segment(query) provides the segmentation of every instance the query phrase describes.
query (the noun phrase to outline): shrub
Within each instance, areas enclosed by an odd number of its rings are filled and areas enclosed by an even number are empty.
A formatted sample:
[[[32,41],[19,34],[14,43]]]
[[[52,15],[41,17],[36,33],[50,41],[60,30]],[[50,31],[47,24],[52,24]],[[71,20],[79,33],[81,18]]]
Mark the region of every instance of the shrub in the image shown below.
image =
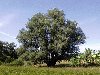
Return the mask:
[[[10,63],[10,66],[20,66],[24,65],[24,62],[22,60],[18,60],[18,59]]]
[[[79,66],[80,64],[80,60],[78,58],[74,58],[74,57],[70,59],[71,65],[72,66]]]
[[[0,60],[0,65],[2,65],[2,62]]]
[[[34,64],[30,61],[24,61],[24,66],[30,66]]]

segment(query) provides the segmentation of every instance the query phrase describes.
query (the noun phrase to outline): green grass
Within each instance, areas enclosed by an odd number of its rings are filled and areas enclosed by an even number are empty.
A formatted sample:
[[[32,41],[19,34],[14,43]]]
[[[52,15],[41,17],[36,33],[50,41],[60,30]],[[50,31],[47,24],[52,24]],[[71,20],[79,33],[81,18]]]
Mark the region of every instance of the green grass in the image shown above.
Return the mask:
[[[75,68],[70,67],[66,67],[60,68],[61,67],[55,68],[41,67],[35,67],[31,66],[25,67],[21,66],[17,67],[11,66],[0,66],[0,75],[100,75],[100,67],[95,67],[85,68],[79,67],[81,68],[75,67],[77,68],[73,67]]]

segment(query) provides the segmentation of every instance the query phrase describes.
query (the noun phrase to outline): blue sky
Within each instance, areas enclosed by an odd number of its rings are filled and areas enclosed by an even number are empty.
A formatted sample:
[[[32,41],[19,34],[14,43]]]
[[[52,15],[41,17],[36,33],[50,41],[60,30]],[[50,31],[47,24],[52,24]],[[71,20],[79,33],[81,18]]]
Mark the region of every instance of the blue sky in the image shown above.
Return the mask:
[[[4,41],[13,42],[14,42],[19,45],[19,44],[16,39],[16,35],[17,36],[20,29],[24,27],[28,20],[28,18],[29,18],[33,17],[31,16],[39,12],[46,13],[47,11],[48,10],[54,8],[58,8],[62,10],[63,10],[66,15],[66,19],[70,19],[70,20],[74,21],[74,20],[78,22],[80,27],[81,27],[83,31],[86,35],[87,39],[85,44],[80,46],[81,51],[85,50],[83,49],[88,47],[92,49],[100,49],[100,18],[100,0],[0,0],[0,40]]]

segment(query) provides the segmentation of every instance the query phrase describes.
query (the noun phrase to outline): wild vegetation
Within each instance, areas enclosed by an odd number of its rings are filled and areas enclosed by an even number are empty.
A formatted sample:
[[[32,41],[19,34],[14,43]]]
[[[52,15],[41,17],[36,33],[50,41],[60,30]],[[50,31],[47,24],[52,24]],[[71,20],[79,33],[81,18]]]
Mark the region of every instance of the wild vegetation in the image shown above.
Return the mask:
[[[90,66],[100,66],[100,50],[96,51],[89,48],[84,50],[86,51],[84,53],[80,53],[78,56],[74,57],[73,56],[70,60],[73,66],[85,66],[83,67]]]

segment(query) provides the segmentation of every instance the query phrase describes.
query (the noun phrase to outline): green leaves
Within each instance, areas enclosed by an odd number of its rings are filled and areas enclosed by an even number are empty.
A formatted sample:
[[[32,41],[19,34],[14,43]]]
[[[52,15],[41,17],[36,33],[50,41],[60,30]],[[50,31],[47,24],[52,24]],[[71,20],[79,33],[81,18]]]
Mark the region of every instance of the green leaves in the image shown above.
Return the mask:
[[[85,49],[84,53],[80,53],[77,57],[73,58],[71,58],[70,63],[71,61],[72,65],[77,66],[82,66],[86,67],[87,66],[100,66],[100,59],[99,52],[93,52],[96,51],[89,48],[87,49]]]
[[[15,50],[15,46],[16,47],[14,43],[11,43],[0,41],[0,61],[4,62],[7,63],[5,62],[10,62],[14,60],[15,59],[17,59],[17,54]]]
[[[62,10],[60,11],[59,9],[55,8],[53,9],[48,11],[48,13],[44,14],[42,13],[38,13],[34,15],[33,16],[31,19],[30,18],[26,25],[26,29],[22,29],[17,37],[17,38],[22,44],[26,50],[32,50],[37,52],[39,47],[40,47],[40,51],[39,52],[41,53],[43,50],[46,54],[46,58],[42,60],[46,60],[46,64],[49,60],[50,63],[51,59],[54,63],[61,58],[60,60],[66,57],[66,56],[69,57],[69,55],[65,53],[77,53],[78,51],[78,45],[82,44],[84,43],[86,38],[84,33],[83,32],[80,27],[77,26],[77,23],[69,20],[66,21],[64,12]],[[51,55],[52,60],[51,58],[50,62],[48,56],[51,54]],[[37,57],[40,55],[42,54],[39,54]]]

